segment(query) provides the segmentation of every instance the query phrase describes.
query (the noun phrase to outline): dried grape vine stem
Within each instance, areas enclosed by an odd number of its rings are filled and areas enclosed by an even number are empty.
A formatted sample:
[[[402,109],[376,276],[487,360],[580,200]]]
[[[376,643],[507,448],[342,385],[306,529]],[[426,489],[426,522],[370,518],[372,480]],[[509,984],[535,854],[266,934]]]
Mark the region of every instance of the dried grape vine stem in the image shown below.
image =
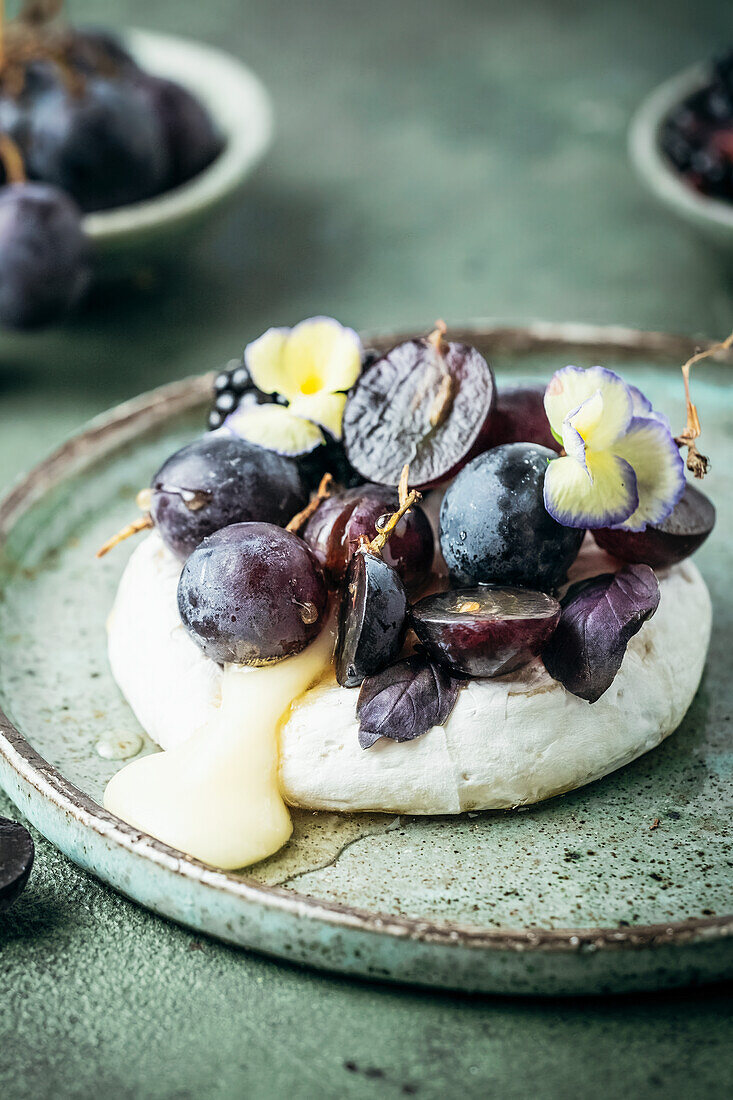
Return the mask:
[[[290,520],[285,529],[290,532],[297,534],[302,528],[307,521],[317,510],[322,501],[331,496],[333,487],[333,478],[331,474],[327,472],[323,476],[316,492],[313,496],[309,503]]]
[[[371,553],[380,554],[394,529],[400,521],[409,511],[411,507],[421,499],[421,495],[417,490],[407,491],[407,482],[409,474],[409,467],[405,464],[401,474],[398,489],[400,504],[398,509],[378,531],[375,537],[368,543],[368,549]]]
[[[708,471],[709,458],[699,452],[695,442],[701,434],[701,427],[697,410],[691,399],[689,379],[691,367],[698,362],[721,352],[730,350],[733,345],[733,332],[723,341],[712,345],[708,348],[698,352],[689,359],[681,368],[684,382],[687,417],[684,430],[675,440],[678,446],[687,448],[687,455],[686,466],[693,474],[695,478],[702,479]]]

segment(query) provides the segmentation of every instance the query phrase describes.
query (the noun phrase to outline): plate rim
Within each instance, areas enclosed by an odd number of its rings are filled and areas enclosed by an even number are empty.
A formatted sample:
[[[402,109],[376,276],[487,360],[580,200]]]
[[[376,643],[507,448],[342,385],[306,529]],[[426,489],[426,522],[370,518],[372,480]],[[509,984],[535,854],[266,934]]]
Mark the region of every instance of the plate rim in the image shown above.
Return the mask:
[[[42,797],[86,827],[134,855],[188,879],[266,909],[281,910],[292,916],[304,914],[333,926],[434,944],[512,951],[574,952],[584,948],[617,950],[707,942],[733,935],[733,913],[628,927],[554,928],[484,928],[467,924],[397,916],[321,899],[282,886],[272,885],[213,868],[182,853],[118,819],[68,780],[38,753],[0,707],[0,754],[7,766]],[[118,405],[95,418],[19,479],[0,502],[0,549],[15,522],[50,488],[84,464],[99,460],[147,430],[161,425],[169,418],[195,408],[208,394],[213,371],[164,385]],[[572,323],[536,322],[522,327],[479,321],[448,327],[453,339],[468,341],[478,338],[490,342],[495,351],[529,352],[569,346],[585,352],[594,351],[684,360],[713,341],[699,341],[687,336],[622,327]],[[365,336],[365,343],[382,351],[401,339],[415,335],[396,332]],[[721,361],[733,364],[733,354],[715,356]]]

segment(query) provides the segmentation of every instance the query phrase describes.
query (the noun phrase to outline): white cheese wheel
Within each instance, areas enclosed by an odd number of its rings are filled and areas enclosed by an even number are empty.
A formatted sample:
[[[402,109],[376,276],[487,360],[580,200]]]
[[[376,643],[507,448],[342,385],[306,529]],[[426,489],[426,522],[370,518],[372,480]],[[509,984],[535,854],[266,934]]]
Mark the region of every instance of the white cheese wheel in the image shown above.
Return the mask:
[[[367,751],[358,746],[357,690],[341,688],[331,676],[296,700],[280,734],[280,785],[287,803],[305,808],[344,811],[381,811],[416,814],[446,814],[530,804],[575,788],[608,774],[656,746],[679,725],[695,694],[702,673],[710,634],[711,608],[707,587],[691,560],[660,573],[661,600],[657,613],[632,640],[611,689],[592,705],[572,695],[549,677],[539,659],[507,677],[469,681],[445,724],[410,742],[401,744],[381,739]],[[137,547],[122,577],[108,625],[110,663],[116,680],[144,729],[164,750],[176,746],[202,728],[221,701],[222,670],[203,655],[179,621],[176,594],[180,566],[154,532]],[[616,564],[587,540],[571,575],[572,579],[614,569]]]

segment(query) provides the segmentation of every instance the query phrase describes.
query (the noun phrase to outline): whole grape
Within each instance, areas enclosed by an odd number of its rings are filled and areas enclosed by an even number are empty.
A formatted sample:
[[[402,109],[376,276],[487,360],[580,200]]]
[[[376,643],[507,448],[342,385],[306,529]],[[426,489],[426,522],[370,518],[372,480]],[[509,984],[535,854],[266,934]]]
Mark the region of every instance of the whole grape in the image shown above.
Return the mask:
[[[140,201],[164,189],[169,170],[166,136],[151,94],[142,81],[114,79],[93,75],[87,77],[79,95],[74,95],[60,83],[38,94],[29,107],[25,121],[17,134],[29,176],[55,184],[73,196],[85,212],[102,210]]]
[[[284,526],[308,501],[310,486],[296,461],[229,435],[208,434],[175,452],[162,466],[152,480],[151,516],[166,545],[180,558],[186,558],[203,539],[229,524],[253,520]]]
[[[203,541],[186,561],[179,581],[178,604],[181,620],[191,636],[209,658],[219,663],[261,665],[280,660],[300,652],[320,632],[327,604],[327,588],[320,568],[308,547],[297,535],[268,523],[237,523],[222,529]]]
[[[207,167],[222,150],[223,142],[204,106],[182,86],[175,82],[145,74],[142,80],[149,93],[166,137],[169,166],[167,186],[174,187],[187,181]]]
[[[40,183],[18,183],[0,189],[0,323],[10,328],[28,329],[55,322],[77,303],[87,286],[90,278],[88,243],[82,227],[80,211],[69,197],[57,188]]]
[[[560,525],[547,513],[543,498],[543,484],[548,461],[556,457],[553,451],[535,444],[515,443],[496,447],[475,458],[457,477],[446,493],[440,512],[440,538],[443,555],[452,577],[459,585],[468,586],[483,583],[525,586],[542,590],[552,590],[564,582],[568,570],[578,553],[585,531]]]
[[[363,536],[371,540],[377,535],[379,519],[395,512],[399,506],[398,493],[384,486],[368,484],[337,493],[323,501],[306,526],[303,537],[314,552],[331,582],[338,585],[343,579],[349,563]],[[434,555],[434,541],[430,523],[419,505],[414,505],[399,523],[381,552],[383,559],[397,571],[408,588],[414,588],[426,579],[432,567]]]

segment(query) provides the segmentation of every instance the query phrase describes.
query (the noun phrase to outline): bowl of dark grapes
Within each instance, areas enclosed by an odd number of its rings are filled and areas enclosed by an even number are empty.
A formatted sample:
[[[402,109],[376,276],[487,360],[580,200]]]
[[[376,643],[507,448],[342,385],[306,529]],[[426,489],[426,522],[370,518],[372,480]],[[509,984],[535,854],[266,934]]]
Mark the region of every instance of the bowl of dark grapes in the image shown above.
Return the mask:
[[[693,700],[705,663],[711,628],[711,600],[692,556],[714,530],[716,508],[699,486],[708,462],[697,448],[704,414],[691,403],[689,369],[704,351],[682,366],[687,420],[676,435],[667,416],[632,381],[601,365],[550,367],[542,384],[498,385],[491,362],[469,331],[453,336],[444,325],[369,349],[353,329],[320,315],[293,326],[269,328],[216,376],[202,432],[168,455],[137,495],[138,515],[99,549],[100,558],[132,536],[139,536],[120,578],[108,625],[108,655],[113,676],[152,742],[163,751],[131,761],[109,780],[103,802],[115,816],[209,865],[233,870],[262,860],[287,844],[292,828],[289,809],[443,815],[526,806],[600,778],[657,745],[675,731]]]
[[[654,90],[640,106],[631,124],[629,142],[631,159],[644,183],[664,205],[715,243],[727,249],[733,248],[733,49],[706,63],[700,64],[672,78]]]
[[[137,30],[119,32],[70,26],[58,0],[37,0],[23,5],[16,18],[1,23],[0,49],[0,328],[25,331],[58,324],[81,305],[93,281],[134,277],[148,273],[191,246],[222,208],[235,197],[266,149],[272,132],[269,98],[258,79],[241,62],[201,43]]]

